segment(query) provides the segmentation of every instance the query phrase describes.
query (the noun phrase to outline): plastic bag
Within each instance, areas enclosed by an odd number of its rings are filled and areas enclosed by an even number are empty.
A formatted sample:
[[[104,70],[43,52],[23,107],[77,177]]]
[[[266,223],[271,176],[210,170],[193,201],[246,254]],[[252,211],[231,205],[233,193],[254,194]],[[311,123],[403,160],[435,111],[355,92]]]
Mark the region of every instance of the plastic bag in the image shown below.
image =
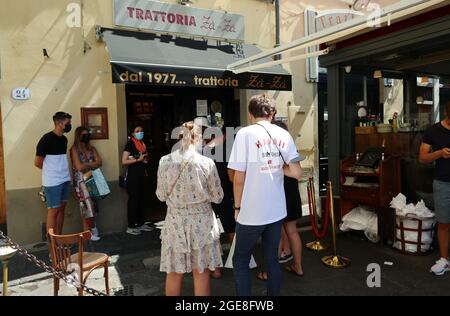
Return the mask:
[[[365,236],[372,242],[376,243],[379,241],[378,232],[378,219],[377,214],[361,206],[358,206],[342,218],[342,222],[339,228],[343,231],[356,230],[364,231]]]
[[[99,198],[100,196],[96,183],[94,177],[90,177],[92,178],[87,179],[84,181],[87,189],[91,198]]]
[[[233,265],[232,260],[234,253],[235,247],[235,243],[236,237],[234,237],[231,247],[229,252],[228,257],[224,266],[226,268],[228,268],[233,269]],[[257,264],[252,254],[249,264],[249,268],[252,269],[257,267]]]
[[[400,193],[395,197],[393,198],[390,204],[391,207],[395,209],[401,210],[402,209],[406,206],[406,200],[407,202],[406,196],[405,196],[401,193]]]
[[[356,230],[366,230],[369,225],[369,223],[376,215],[375,213],[364,208],[364,207],[359,206],[354,209],[345,215],[342,219],[342,223],[340,227],[341,231]]]
[[[223,226],[219,217],[217,217],[217,222],[220,235],[221,234],[225,232]]]
[[[93,179],[95,180],[95,184],[96,184],[99,196],[104,197],[110,194],[111,192],[109,187],[100,169],[99,168],[92,171]]]

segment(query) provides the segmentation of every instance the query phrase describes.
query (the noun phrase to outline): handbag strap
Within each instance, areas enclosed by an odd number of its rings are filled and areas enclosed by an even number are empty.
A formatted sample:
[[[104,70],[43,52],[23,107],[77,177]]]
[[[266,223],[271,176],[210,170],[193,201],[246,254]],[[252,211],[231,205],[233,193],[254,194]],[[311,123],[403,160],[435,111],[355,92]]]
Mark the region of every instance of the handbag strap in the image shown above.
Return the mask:
[[[272,141],[275,145],[278,151],[280,156],[282,159],[284,164],[286,165],[286,162],[280,150],[279,149],[278,145],[276,143],[267,129],[261,124],[256,123],[256,125],[258,125],[262,127],[267,133],[268,134]]]
[[[172,195],[173,191],[181,176],[186,167],[189,163],[193,161],[194,155],[192,158],[187,161],[184,162],[180,171],[180,172],[177,177],[168,195],[169,198]]]

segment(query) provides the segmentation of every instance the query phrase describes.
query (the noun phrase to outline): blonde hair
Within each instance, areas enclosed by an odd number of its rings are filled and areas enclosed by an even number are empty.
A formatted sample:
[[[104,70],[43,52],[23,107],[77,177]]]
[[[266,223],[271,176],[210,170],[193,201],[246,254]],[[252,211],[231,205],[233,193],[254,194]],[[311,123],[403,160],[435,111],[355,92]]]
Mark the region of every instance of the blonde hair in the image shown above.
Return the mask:
[[[189,146],[190,145],[195,144],[200,140],[202,135],[202,131],[201,126],[197,125],[194,121],[190,121],[182,124],[181,127],[179,138],[181,141],[183,149],[184,148]]]

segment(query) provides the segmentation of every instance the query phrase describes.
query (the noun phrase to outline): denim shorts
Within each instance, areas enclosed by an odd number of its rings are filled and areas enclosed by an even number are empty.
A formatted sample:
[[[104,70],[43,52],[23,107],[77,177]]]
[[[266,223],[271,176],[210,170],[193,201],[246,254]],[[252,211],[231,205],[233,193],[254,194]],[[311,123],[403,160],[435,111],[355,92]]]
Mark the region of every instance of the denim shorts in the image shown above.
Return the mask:
[[[443,224],[450,223],[450,182],[446,182],[442,181],[434,180],[433,184],[434,198],[434,203],[436,215],[436,218],[438,222]]]
[[[44,190],[47,202],[47,206],[49,209],[53,208],[57,208],[61,207],[62,203],[63,202],[67,202],[68,200],[71,188],[71,182],[66,182],[56,186],[46,187],[44,187]]]

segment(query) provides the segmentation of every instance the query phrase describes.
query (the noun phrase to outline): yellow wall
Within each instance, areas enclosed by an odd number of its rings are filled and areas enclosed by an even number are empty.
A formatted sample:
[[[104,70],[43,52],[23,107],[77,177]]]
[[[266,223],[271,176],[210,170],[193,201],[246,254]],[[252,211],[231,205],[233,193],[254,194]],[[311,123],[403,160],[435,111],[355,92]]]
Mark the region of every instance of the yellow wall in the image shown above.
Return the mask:
[[[81,28],[70,28],[66,26],[66,6],[72,1],[64,0],[47,0],[43,1],[23,0],[3,0],[0,15],[0,49],[2,67],[0,93],[3,109],[3,119],[6,178],[7,190],[28,188],[40,186],[41,180],[41,172],[33,166],[36,144],[41,136],[52,129],[53,125],[51,118],[56,111],[65,111],[73,114],[73,127],[80,125],[80,107],[97,106],[108,107],[110,134],[109,141],[99,141],[93,142],[105,158],[104,171],[109,178],[117,178],[117,147],[110,144],[117,143],[118,136],[115,126],[117,126],[115,87],[112,85],[107,53],[103,44],[94,41],[93,23],[105,24],[111,20],[111,14],[107,15],[98,14],[93,19],[92,12],[107,12],[112,10],[111,6],[104,6],[110,1],[88,1],[86,7],[85,25],[86,39],[93,49],[83,53],[84,44]],[[12,87],[25,87],[31,88],[31,101],[13,101],[10,95]],[[51,58],[45,59],[41,51],[46,48]],[[68,135],[70,145],[73,140],[73,132]]]
[[[118,118],[122,122],[126,118],[117,116],[117,106],[124,107],[123,100],[116,98],[116,86],[111,83],[111,74],[108,55],[102,42],[96,42],[94,27],[98,25],[112,27],[112,0],[84,0],[84,30],[85,38],[91,49],[83,53],[84,44],[82,28],[68,28],[66,22],[69,12],[65,12],[69,3],[80,3],[80,0],[2,0],[0,15],[0,46],[1,68],[0,95],[3,108],[3,119],[6,179],[7,190],[37,187],[41,184],[41,173],[33,165],[36,143],[42,135],[52,129],[51,117],[57,111],[65,111],[72,114],[74,128],[80,124],[80,107],[108,107],[109,129],[109,140],[93,141],[104,158],[104,172],[109,180],[116,180],[119,172],[119,144],[123,143],[124,135],[118,135]],[[246,43],[255,43],[264,48],[272,47],[274,43],[274,23],[273,6],[267,2],[254,0],[239,1],[211,0],[195,0],[195,7],[208,8],[243,14],[246,18]],[[12,87],[30,87],[32,96],[29,101],[15,101],[10,97]],[[51,59],[44,59],[42,52],[46,47]],[[73,132],[68,135],[70,145],[73,140]]]

